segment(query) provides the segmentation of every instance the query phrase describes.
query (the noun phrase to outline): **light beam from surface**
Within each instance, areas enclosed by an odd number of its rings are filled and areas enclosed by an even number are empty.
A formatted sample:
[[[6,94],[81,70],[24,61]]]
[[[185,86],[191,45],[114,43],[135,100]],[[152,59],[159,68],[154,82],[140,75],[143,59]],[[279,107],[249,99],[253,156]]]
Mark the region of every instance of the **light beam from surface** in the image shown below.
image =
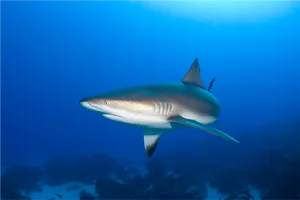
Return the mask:
[[[290,11],[299,4],[300,0],[130,0],[132,1],[141,3],[149,7],[173,14],[178,15],[185,17],[191,17],[195,19],[209,20],[218,21],[252,21],[268,19],[274,17],[282,15]]]

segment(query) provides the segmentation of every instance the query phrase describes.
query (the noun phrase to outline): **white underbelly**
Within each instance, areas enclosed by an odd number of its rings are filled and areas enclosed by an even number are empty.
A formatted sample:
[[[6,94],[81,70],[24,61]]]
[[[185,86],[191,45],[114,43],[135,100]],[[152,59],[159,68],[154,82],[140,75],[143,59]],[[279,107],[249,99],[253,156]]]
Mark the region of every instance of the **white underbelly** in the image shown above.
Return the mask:
[[[181,114],[181,116],[187,119],[194,120],[202,124],[209,124],[213,123],[218,119],[214,116],[202,115],[191,113],[193,112],[185,112]]]
[[[162,117],[154,116],[136,115],[128,115],[125,117],[118,116],[114,115],[107,114],[103,114],[103,116],[107,118],[112,120],[130,124],[147,127],[147,128],[164,129],[171,129],[172,127],[169,121],[166,119]]]

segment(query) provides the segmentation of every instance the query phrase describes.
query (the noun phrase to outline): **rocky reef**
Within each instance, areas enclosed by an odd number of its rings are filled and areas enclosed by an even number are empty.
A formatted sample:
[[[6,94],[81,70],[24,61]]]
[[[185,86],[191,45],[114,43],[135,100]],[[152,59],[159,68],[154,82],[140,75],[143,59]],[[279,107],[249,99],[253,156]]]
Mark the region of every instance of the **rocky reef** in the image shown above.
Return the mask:
[[[222,197],[219,198],[223,200],[236,199],[255,200],[254,196],[249,188],[255,188],[259,191],[261,199],[299,199],[300,187],[300,183],[299,179],[300,175],[299,152],[282,149],[261,152],[256,156],[254,156],[252,161],[253,165],[240,166],[228,165],[215,166],[211,165],[204,165],[200,162],[190,161],[181,162],[184,158],[182,160],[178,159],[176,164],[162,161],[161,159],[151,159],[142,166],[138,166],[128,161],[121,164],[117,160],[105,154],[101,154],[82,157],[67,157],[54,158],[41,167],[22,165],[9,167],[1,176],[1,198],[4,200],[30,199],[30,194],[34,192],[43,192],[41,186],[45,185],[49,186],[57,186],[75,181],[84,184],[94,185],[95,192],[92,194],[86,191],[76,184],[64,188],[64,190],[69,191],[75,190],[79,191],[77,197],[83,200],[106,199],[208,199],[208,193],[207,187],[215,188]],[[59,193],[54,193],[55,199],[64,199],[63,195]]]

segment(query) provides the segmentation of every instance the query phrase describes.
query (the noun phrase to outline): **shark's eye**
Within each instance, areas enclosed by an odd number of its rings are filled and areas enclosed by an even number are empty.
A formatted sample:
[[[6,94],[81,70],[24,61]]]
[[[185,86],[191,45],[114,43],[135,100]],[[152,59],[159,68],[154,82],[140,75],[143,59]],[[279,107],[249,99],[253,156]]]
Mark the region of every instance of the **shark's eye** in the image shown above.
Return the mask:
[[[104,105],[108,105],[108,103],[105,99],[104,101]]]

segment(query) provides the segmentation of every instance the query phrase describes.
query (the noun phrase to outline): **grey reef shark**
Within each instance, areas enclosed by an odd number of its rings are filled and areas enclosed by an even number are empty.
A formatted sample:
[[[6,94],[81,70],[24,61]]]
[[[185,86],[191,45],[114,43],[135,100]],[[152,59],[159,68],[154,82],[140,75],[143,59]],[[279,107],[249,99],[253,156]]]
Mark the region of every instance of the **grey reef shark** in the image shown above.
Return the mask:
[[[208,88],[205,87],[201,80],[200,66],[197,57],[193,62],[189,70],[181,81],[170,83],[141,86],[127,88],[109,92],[100,95],[82,99],[79,103],[84,107],[92,110],[98,112],[108,119],[134,125],[142,128],[144,132],[144,146],[148,157],[152,156],[156,149],[161,136],[174,130],[188,127],[192,128],[196,128],[227,140],[239,143],[237,140],[223,132],[209,125],[217,123],[220,112],[220,105],[218,100],[210,91],[215,79],[213,78]]]

